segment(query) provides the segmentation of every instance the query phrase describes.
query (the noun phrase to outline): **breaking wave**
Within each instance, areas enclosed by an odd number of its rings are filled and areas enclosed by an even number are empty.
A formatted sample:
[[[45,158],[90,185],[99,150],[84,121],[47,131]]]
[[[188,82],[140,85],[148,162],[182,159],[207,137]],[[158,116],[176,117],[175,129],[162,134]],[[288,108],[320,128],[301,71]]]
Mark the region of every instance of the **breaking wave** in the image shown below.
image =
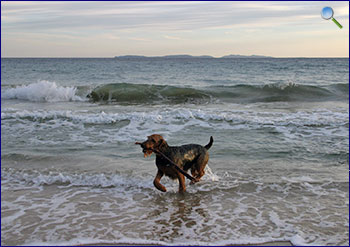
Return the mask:
[[[217,101],[237,103],[274,102],[283,101],[281,102],[300,101],[316,101],[341,100],[348,99],[348,84],[337,84],[329,87],[325,86],[300,85],[291,83],[284,84],[251,85],[217,86],[206,87],[200,89],[162,85],[132,84],[120,83],[122,84],[109,84],[100,86],[94,89],[88,96],[93,102],[138,103],[168,103],[172,104],[181,103],[203,103]]]
[[[8,89],[2,90],[1,97],[3,99],[16,99],[29,101],[36,102],[51,102],[72,101],[84,101],[85,99],[81,97],[76,94],[77,88],[75,87],[68,87],[58,86],[55,82],[43,81],[38,82],[27,85],[23,85]]]
[[[185,103],[200,104],[214,102],[247,103],[266,102],[313,102],[343,100],[349,100],[349,83],[341,83],[328,86],[302,85],[291,83],[284,84],[280,83],[261,85],[245,85],[241,84],[232,86],[212,86],[199,88],[183,87],[179,87],[167,85],[133,84],[124,83],[106,84],[101,85],[91,90],[85,87],[66,87],[57,85],[55,82],[44,81],[40,81],[36,83],[9,88],[2,89],[1,95],[2,99],[16,99],[35,102],[85,101],[89,100],[96,103],[137,104],[181,104]]]
[[[302,101],[300,102],[309,101],[324,101],[331,100],[348,99],[348,90],[344,92],[344,88],[348,88],[349,84],[336,84],[336,86],[325,86],[303,85],[292,83],[274,83],[276,84],[256,85],[246,85],[224,86],[215,86],[211,87],[213,96],[226,101],[238,103],[272,102],[291,102]]]
[[[119,84],[109,84],[100,86],[94,89],[88,96],[92,101],[97,102],[106,101],[110,102],[131,103],[160,103],[158,102],[167,103],[201,103],[205,101],[209,101],[211,97],[210,93],[205,91],[192,88],[186,88],[171,86],[156,85],[140,84],[133,84],[121,83]]]

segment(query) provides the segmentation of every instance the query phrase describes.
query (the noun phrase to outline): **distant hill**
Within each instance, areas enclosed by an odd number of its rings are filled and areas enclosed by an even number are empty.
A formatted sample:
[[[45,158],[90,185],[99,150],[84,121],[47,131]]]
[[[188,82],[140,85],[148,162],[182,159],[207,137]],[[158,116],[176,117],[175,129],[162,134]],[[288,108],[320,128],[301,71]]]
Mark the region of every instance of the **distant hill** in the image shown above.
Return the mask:
[[[167,56],[163,56],[163,58],[214,58],[214,57],[206,55],[199,56],[185,55],[165,55]]]
[[[113,58],[120,59],[136,59],[155,58],[161,58],[172,59],[174,58],[179,59],[198,58],[220,59],[223,58],[227,59],[236,58],[273,58],[269,56],[253,55],[249,56],[243,55],[227,55],[222,57],[216,58],[212,56],[206,55],[199,56],[195,56],[184,54],[182,55],[174,55],[156,56],[152,56],[132,55],[116,56]]]
[[[246,56],[248,55],[246,55],[227,55],[220,58],[273,58],[270,56],[254,55]]]
[[[116,56],[113,58],[124,59],[130,59],[143,58],[147,58],[147,56],[133,55],[126,55],[124,56]]]
[[[183,54],[185,55],[174,55],[156,56],[151,56],[133,55],[115,56],[115,58],[120,59],[136,59],[136,58],[140,59],[145,58],[170,58],[168,59],[177,58],[181,59],[186,58],[214,58],[214,57],[206,55],[200,56],[195,56],[189,55]]]

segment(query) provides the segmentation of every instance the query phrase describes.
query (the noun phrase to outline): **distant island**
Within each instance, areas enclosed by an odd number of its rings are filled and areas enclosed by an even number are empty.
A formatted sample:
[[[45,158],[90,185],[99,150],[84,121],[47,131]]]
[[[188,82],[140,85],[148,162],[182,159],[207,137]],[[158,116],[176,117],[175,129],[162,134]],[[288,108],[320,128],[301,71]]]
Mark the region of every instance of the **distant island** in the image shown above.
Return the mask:
[[[167,59],[168,58],[170,59],[175,58],[179,59],[192,58],[200,58],[219,59],[226,59],[245,58],[274,58],[270,56],[254,55],[246,56],[248,55],[228,55],[220,57],[215,57],[207,55],[197,56],[188,55],[184,54],[185,55],[174,55],[156,56],[152,56],[132,55],[116,56],[113,58],[120,59],[133,59],[152,58],[163,58]]]
[[[274,58],[270,56],[255,55],[245,56],[247,55],[226,55],[228,56],[224,56],[220,58]]]

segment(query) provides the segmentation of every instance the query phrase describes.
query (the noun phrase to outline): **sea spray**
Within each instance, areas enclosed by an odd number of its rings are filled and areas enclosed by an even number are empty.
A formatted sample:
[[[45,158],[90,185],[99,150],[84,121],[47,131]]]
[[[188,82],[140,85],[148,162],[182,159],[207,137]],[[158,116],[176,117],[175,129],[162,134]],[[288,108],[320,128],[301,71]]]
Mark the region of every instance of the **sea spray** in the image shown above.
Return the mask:
[[[2,99],[15,99],[31,101],[36,102],[49,102],[72,101],[84,101],[81,97],[76,95],[77,87],[63,87],[58,85],[54,82],[46,81],[41,81],[27,85],[18,86],[14,88],[6,89],[2,93]]]

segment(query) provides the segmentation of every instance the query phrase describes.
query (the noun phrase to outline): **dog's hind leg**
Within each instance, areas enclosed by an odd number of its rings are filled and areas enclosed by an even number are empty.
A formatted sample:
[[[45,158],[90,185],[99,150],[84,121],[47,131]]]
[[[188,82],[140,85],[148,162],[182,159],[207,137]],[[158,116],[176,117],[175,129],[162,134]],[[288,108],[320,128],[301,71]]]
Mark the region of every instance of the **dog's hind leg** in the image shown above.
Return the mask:
[[[191,184],[193,184],[199,181],[201,177],[205,174],[205,167],[208,162],[209,158],[208,152],[204,154],[200,155],[197,160],[197,162],[193,165],[191,169],[191,173],[196,180],[191,181]]]

